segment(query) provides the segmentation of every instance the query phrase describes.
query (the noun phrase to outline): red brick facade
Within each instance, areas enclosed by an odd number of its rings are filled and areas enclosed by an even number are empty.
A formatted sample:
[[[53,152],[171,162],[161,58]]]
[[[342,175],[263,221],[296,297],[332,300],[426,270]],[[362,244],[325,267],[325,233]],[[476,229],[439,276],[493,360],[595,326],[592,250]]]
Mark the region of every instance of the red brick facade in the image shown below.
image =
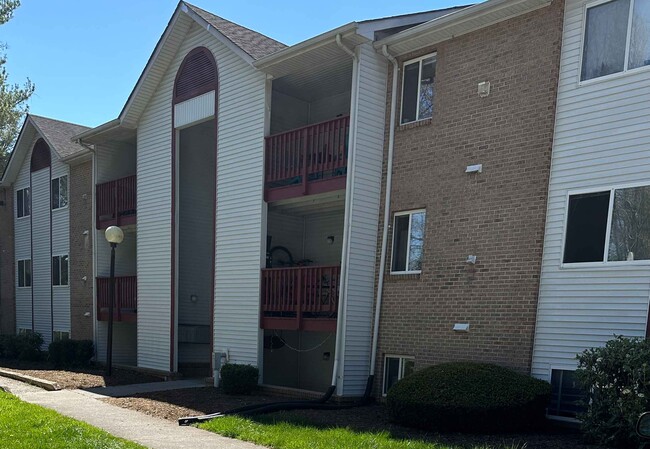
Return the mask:
[[[391,214],[412,209],[426,208],[425,240],[421,275],[389,275],[392,234],[389,241],[377,363],[378,382],[382,382],[385,355],[414,356],[416,369],[441,362],[464,360],[491,362],[530,372],[543,242],[563,20],[563,1],[555,0],[550,6],[457,38],[399,59],[399,63],[437,51],[434,112],[431,120],[396,128]],[[478,83],[491,82],[491,94],[483,99],[477,93]],[[471,164],[483,164],[483,173],[467,174],[464,169]],[[469,333],[459,333],[452,330],[455,323],[470,323]],[[477,265],[465,263],[469,255],[477,255]]]
[[[0,334],[14,334],[16,330],[15,311],[15,274],[14,251],[13,198],[13,190],[10,188],[4,188],[0,190],[0,200],[2,203],[0,206]]]
[[[70,307],[71,339],[93,339],[93,240],[93,229],[92,208],[93,200],[92,161],[70,166],[70,191],[69,195],[70,221]]]

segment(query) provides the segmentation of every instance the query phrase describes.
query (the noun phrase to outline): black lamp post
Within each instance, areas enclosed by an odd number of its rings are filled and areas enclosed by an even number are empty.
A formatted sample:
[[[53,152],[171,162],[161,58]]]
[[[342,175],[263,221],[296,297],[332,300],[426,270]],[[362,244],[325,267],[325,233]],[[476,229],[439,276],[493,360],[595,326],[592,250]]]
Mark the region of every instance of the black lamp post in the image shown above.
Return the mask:
[[[113,318],[115,303],[115,247],[122,242],[124,237],[123,231],[117,226],[109,226],[105,232],[105,237],[111,247],[110,277],[109,284],[109,316],[108,323],[107,344],[106,367],[106,376],[110,377],[112,373],[112,362],[113,330]]]

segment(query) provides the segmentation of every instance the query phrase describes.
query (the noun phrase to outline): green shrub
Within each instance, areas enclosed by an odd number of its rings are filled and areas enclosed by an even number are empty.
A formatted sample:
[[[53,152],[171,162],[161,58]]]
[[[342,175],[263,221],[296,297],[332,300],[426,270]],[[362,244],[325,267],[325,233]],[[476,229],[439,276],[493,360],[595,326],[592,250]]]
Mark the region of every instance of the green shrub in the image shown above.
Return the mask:
[[[586,438],[603,445],[622,447],[636,447],[640,444],[635,431],[636,420],[641,413],[650,409],[650,340],[619,337],[607,342],[605,346],[587,350],[577,356],[579,364],[576,373],[577,379],[586,394],[585,403],[586,413],[579,415]]]
[[[221,369],[221,385],[224,393],[236,395],[237,394],[250,394],[257,389],[259,374],[259,369],[250,365],[236,364],[227,363]]]
[[[33,332],[26,332],[28,333],[17,335],[6,335],[0,336],[0,357],[11,359],[17,359],[25,361],[31,361],[40,360],[42,357],[41,347],[43,344],[43,338],[39,333]]]
[[[387,397],[387,404],[391,420],[407,426],[437,431],[500,432],[526,430],[540,427],[545,421],[545,408],[550,397],[551,389],[548,383],[496,365],[466,362],[457,362],[435,365],[416,372],[400,381],[389,390]]]
[[[88,366],[93,355],[93,343],[89,340],[61,340],[52,342],[48,348],[48,359],[54,366],[59,367]]]

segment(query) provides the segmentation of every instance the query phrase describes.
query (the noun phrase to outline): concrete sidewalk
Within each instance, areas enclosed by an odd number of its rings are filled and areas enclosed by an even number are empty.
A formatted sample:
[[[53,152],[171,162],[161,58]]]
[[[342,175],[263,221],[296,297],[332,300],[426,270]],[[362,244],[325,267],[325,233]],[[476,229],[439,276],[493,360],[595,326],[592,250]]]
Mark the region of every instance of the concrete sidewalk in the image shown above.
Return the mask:
[[[0,386],[26,402],[40,405],[54,410],[64,415],[87,423],[102,429],[115,436],[123,438],[153,449],[259,449],[263,447],[252,444],[227,438],[193,427],[181,427],[172,422],[152,417],[139,412],[114,406],[97,399],[94,395],[78,390],[47,391],[9,378],[0,377]]]
[[[187,379],[183,380],[160,382],[156,382],[116,386],[102,387],[87,388],[79,391],[91,393],[98,396],[105,397],[124,397],[131,396],[138,393],[146,393],[181,389],[206,387],[207,385],[205,381],[198,379]]]

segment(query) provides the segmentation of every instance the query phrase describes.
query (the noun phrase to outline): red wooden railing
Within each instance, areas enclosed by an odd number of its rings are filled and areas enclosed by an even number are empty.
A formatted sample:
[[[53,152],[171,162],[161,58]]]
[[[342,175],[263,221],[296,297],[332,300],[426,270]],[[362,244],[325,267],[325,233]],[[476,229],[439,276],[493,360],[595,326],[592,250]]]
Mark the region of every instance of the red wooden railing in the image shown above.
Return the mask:
[[[344,175],[348,156],[347,151],[350,122],[350,116],[345,116],[328,121],[296,129],[267,137],[265,143],[266,154],[265,179],[267,188],[285,187],[287,185],[298,184],[302,185],[303,194],[307,194],[307,188],[310,178],[319,179],[325,179]]]
[[[136,176],[134,175],[96,185],[96,202],[97,228],[102,229],[112,225],[123,225],[135,223],[136,209]]]
[[[114,315],[114,320],[119,321],[130,321],[134,320],[137,309],[137,276],[121,276],[115,278],[115,292]],[[97,293],[97,314],[98,320],[103,321],[107,320],[109,315],[110,297],[109,293],[110,287],[110,278],[106,277],[96,277]]]
[[[329,266],[297,267],[262,269],[261,315],[261,328],[277,329],[329,330],[336,325],[339,295],[340,266]]]

